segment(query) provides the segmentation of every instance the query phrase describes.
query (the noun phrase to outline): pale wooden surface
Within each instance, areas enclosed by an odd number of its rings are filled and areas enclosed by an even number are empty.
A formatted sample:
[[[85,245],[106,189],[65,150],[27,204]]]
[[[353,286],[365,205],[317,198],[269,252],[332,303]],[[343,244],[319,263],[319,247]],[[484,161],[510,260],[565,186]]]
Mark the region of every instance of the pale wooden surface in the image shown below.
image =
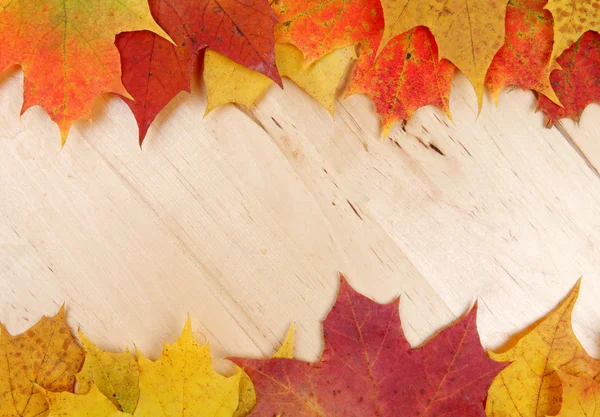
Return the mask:
[[[79,121],[61,151],[57,129],[39,107],[18,118],[22,92],[22,73],[14,71],[3,76],[0,86],[0,316],[11,332],[20,332],[44,314],[52,314],[66,301],[70,320],[104,348],[119,349],[134,345],[154,358],[160,352],[162,340],[175,340],[189,312],[196,328],[213,344],[216,359],[228,354],[253,356],[270,354],[293,320],[298,324],[297,356],[314,361],[321,350],[320,322],[335,298],[338,270],[344,271],[358,290],[382,302],[402,293],[401,313],[409,341],[418,344],[462,314],[478,296],[480,301],[479,327],[485,347],[494,348],[553,308],[582,275],[583,291],[574,315],[575,331],[591,354],[599,354],[600,307],[600,173],[600,105],[587,108],[580,127],[564,121],[556,128],[544,129],[542,114],[534,114],[533,94],[520,91],[504,92],[496,109],[488,98],[477,121],[475,96],[464,77],[457,76],[451,103],[454,123],[430,107],[420,110],[403,132],[397,125],[385,141],[378,140],[378,119],[368,98],[357,96],[338,104],[335,120],[289,81],[284,92],[272,89],[261,103],[247,112],[233,106],[223,107],[203,120],[205,98],[199,88],[193,96],[182,94],[159,117],[140,152],[134,119],[125,104],[113,97],[99,100],[94,125]]]

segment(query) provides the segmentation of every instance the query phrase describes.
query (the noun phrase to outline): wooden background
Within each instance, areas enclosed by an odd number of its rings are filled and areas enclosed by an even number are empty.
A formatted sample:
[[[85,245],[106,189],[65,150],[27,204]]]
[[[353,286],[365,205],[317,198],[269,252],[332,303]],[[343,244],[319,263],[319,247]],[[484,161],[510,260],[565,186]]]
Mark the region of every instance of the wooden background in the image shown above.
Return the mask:
[[[189,312],[195,327],[213,346],[218,368],[227,369],[224,355],[269,355],[292,322],[297,322],[297,357],[316,361],[321,350],[320,321],[333,303],[338,283],[337,270],[345,272],[354,288],[382,302],[402,293],[401,312],[407,337],[416,346],[464,313],[478,296],[480,303],[479,326],[484,346],[495,349],[554,307],[583,275],[582,295],[574,313],[575,331],[590,354],[599,355],[600,307],[600,105],[589,106],[579,127],[567,120],[548,130],[530,92],[515,90],[503,93],[497,109],[488,96],[478,119],[474,91],[463,76],[456,76],[452,100],[453,122],[433,108],[421,109],[403,131],[397,124],[387,140],[379,140],[379,122],[369,99],[358,95],[338,104],[335,119],[289,81],[284,92],[273,88],[259,104],[248,111],[229,104],[202,119],[206,99],[200,86],[193,95],[182,94],[159,116],[140,152],[135,122],[127,106],[116,97],[103,97],[96,106],[94,125],[78,121],[62,151],[57,128],[39,107],[18,116],[22,100],[22,73],[14,69],[0,79],[0,318],[12,333],[21,332],[44,314],[54,314],[65,301],[72,326],[78,326],[103,348],[120,349],[134,344],[151,358],[159,355],[163,341],[176,339]]]

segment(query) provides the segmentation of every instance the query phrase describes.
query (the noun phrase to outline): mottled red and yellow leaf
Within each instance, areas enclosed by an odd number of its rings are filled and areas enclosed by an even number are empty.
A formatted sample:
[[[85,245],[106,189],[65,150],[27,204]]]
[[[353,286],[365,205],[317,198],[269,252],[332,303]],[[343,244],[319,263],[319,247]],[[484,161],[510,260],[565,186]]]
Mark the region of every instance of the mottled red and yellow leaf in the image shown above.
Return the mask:
[[[544,7],[547,0],[509,0],[506,15],[506,34],[505,43],[495,56],[486,76],[486,85],[492,93],[496,101],[501,90],[507,87],[515,86],[523,90],[533,90],[550,98],[555,102],[559,102],[550,83],[550,74],[554,67],[549,66],[553,41],[553,27],[551,14]]]
[[[417,26],[425,26],[431,29],[438,45],[440,59],[448,59],[466,75],[474,86],[480,106],[483,98],[486,73],[496,53],[504,43],[505,35],[505,14],[508,0],[382,0],[385,23],[385,27],[380,50],[397,35],[404,33]]]
[[[279,19],[275,34],[277,42],[293,44],[304,53],[305,65],[310,65],[318,59],[337,49],[353,45],[377,37],[383,28],[383,16],[379,0],[279,0],[272,5]]]
[[[548,0],[547,9],[552,13],[554,20],[554,42],[552,54],[552,63],[568,48],[574,43],[587,31],[593,31],[600,32],[600,0]]]
[[[578,122],[582,113],[589,104],[600,101],[600,34],[593,32],[586,32],[579,40],[565,51],[558,59],[558,63],[562,68],[552,72],[550,79],[562,106],[558,106],[546,97],[540,97],[538,108],[547,115],[547,123],[550,127],[558,120],[562,118],[571,118]]]
[[[446,60],[439,61],[437,47],[434,39],[428,28],[418,27],[393,38],[376,58],[376,50],[378,40],[364,46],[346,96],[360,93],[365,94],[373,100],[383,123],[383,133],[385,137],[395,121],[409,119],[416,110],[427,105],[435,105],[449,115],[449,102],[454,66]]]

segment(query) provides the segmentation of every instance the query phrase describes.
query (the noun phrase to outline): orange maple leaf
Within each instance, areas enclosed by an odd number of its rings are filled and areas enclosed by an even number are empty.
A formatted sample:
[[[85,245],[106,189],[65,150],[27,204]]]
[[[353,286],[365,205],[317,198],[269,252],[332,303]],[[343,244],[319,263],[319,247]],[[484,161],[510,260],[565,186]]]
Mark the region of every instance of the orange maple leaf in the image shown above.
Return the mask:
[[[305,59],[305,66],[309,66],[318,59],[333,51],[371,39],[379,35],[383,27],[383,17],[380,0],[280,0],[272,4],[273,9],[279,19],[279,23],[276,27],[275,34],[276,41],[282,43],[291,43],[303,52]]]
[[[455,68],[450,62],[444,59],[440,61],[438,57],[438,48],[431,32],[426,27],[418,27],[393,38],[376,57],[376,49],[381,36],[363,49],[346,96],[361,93],[365,94],[373,100],[383,123],[383,135],[385,136],[396,121],[409,119],[416,110],[427,105],[435,105],[450,115],[449,102],[453,75]]]
[[[72,123],[79,118],[91,118],[91,109],[94,99],[102,93],[111,92],[129,96],[121,82],[121,67],[118,52],[114,44],[115,36],[122,31],[148,30],[169,38],[166,34],[153,20],[146,0],[56,0],[36,1],[28,0],[0,0],[0,32],[3,42],[0,52],[0,71],[17,64],[22,66],[25,76],[24,100],[22,112],[35,105],[41,105],[49,114],[50,118],[58,124],[64,144]]]

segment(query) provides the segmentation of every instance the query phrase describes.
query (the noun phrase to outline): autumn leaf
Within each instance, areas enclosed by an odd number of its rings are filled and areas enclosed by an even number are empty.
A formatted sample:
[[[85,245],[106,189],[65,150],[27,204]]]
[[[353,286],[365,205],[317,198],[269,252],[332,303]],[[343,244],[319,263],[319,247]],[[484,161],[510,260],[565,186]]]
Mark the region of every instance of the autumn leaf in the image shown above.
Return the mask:
[[[133,417],[179,417],[202,416],[231,417],[238,406],[239,393],[240,371],[230,377],[223,376],[215,371],[212,365],[209,346],[200,344],[194,339],[189,318],[181,335],[175,344],[165,346],[161,357],[155,363],[138,353],[139,379],[139,400],[133,413]],[[86,378],[93,378],[89,391],[83,395],[75,394],[54,395],[48,392],[50,400],[50,416],[124,417],[132,414],[121,413],[118,407],[131,409],[136,394],[126,383],[134,383],[137,379],[128,353],[114,354],[103,352],[86,339],[85,345],[90,351],[91,358],[90,365],[92,375],[88,372]],[[107,375],[97,374],[108,371]]]
[[[486,76],[486,85],[492,93],[496,101],[501,90],[510,86],[515,86],[523,90],[533,90],[548,97],[558,104],[558,99],[550,83],[550,73],[557,66],[551,66],[550,62],[553,40],[553,26],[552,15],[544,7],[547,0],[509,0],[506,15],[506,36],[504,44],[494,57]]]
[[[205,54],[203,78],[206,86],[207,94],[207,103],[205,111],[205,116],[221,105],[232,103],[237,103],[247,108],[254,104],[257,100],[263,96],[267,89],[271,87],[273,83],[269,78],[257,72],[236,63],[225,56],[209,49]]]
[[[439,48],[439,59],[448,59],[466,75],[473,84],[480,106],[483,98],[486,73],[496,53],[504,43],[505,35],[505,16],[507,0],[391,0],[382,0],[382,4],[385,23],[383,38],[379,49],[381,50],[396,36],[418,26],[426,26],[432,31]]]
[[[372,99],[383,122],[383,135],[385,136],[396,121],[409,119],[416,110],[427,105],[435,105],[450,115],[449,102],[454,66],[446,60],[439,61],[436,43],[429,30],[423,27],[418,27],[392,39],[376,58],[376,48],[379,43],[378,39],[363,48],[346,96],[360,93],[365,94]]]
[[[121,81],[121,67],[118,52],[114,44],[115,35],[124,31],[149,30],[161,36],[168,36],[153,20],[145,0],[51,0],[43,1],[21,0],[0,0],[0,32],[3,44],[0,53],[0,72],[16,64],[22,65],[25,76],[23,112],[34,105],[41,105],[60,128],[63,144],[74,121],[81,118],[91,118],[91,109],[94,99],[102,93],[111,92],[129,96]]]
[[[489,355],[496,361],[514,361],[497,376],[490,388],[486,408],[487,417],[543,417],[556,415],[560,410],[562,398],[561,382],[556,370],[583,378],[592,378],[600,373],[600,362],[590,357],[577,340],[571,326],[571,316],[580,288],[580,281],[554,311],[547,316],[534,328],[519,340],[514,347],[503,353],[493,353]]]
[[[44,317],[36,324],[24,333],[16,336],[11,336],[4,327],[0,325],[0,416],[5,417],[44,417],[48,415],[48,406],[44,394],[35,389],[36,385],[50,392],[72,391],[75,384],[75,374],[80,370],[84,360],[84,352],[77,344],[65,321],[64,306],[53,318]]]
[[[94,386],[120,410],[131,414],[135,411],[139,398],[139,371],[136,359],[128,350],[122,353],[112,353],[103,351],[91,342],[85,335],[80,332],[79,337],[86,352],[86,357],[83,368],[77,375],[77,394],[88,394]]]
[[[149,32],[142,32],[122,34],[117,40],[123,63],[123,81],[134,100],[125,100],[137,119],[139,130],[139,143],[143,142],[149,127],[159,112],[181,91],[190,91],[192,72],[200,51],[207,46],[240,64],[264,74],[281,85],[281,80],[275,65],[274,34],[275,17],[267,0],[247,0],[243,2],[232,0],[150,0],[151,11],[157,21],[172,37],[176,45],[172,45]]]
[[[120,52],[123,72],[122,81],[133,98],[123,98],[132,111],[138,124],[139,144],[141,145],[151,124],[163,108],[181,91],[190,92],[192,73],[200,51],[207,46],[196,38],[194,29],[190,34],[189,22],[180,19],[192,19],[195,13],[200,13],[197,2],[150,0],[149,3],[152,14],[156,20],[170,35],[175,45],[151,32],[145,31],[123,33],[117,36],[115,43]]]
[[[240,382],[240,391],[239,404],[238,408],[232,417],[244,417],[248,415],[256,405],[256,392],[251,379],[245,372],[242,372]],[[275,358],[286,358],[290,359],[293,358],[295,333],[295,325],[291,325],[285,339],[278,351],[271,357]]]
[[[558,62],[562,69],[553,71],[550,79],[553,87],[556,92],[562,106],[558,106],[546,97],[540,97],[538,106],[547,116],[548,120],[547,125],[551,126],[558,120],[562,118],[571,118],[578,121],[587,105],[596,102],[600,102],[600,34],[593,32],[586,32],[577,42],[570,47],[558,58]]]
[[[600,401],[600,384],[591,379],[576,377],[559,371],[558,373],[563,387],[563,399],[560,412],[556,417],[600,417],[600,407],[597,406]]]
[[[309,66],[305,67],[302,52],[292,45],[277,43],[276,48],[276,61],[281,75],[292,80],[320,103],[333,115],[335,108],[336,92],[351,62],[356,58],[355,47],[351,46],[337,50],[319,59]],[[207,100],[206,115],[219,106],[228,103],[238,103],[248,108],[256,102],[274,83],[263,75],[237,64],[220,54],[209,50],[206,54],[204,65],[204,79],[207,90]]]
[[[149,416],[182,417],[199,416],[203,415],[224,417],[233,415],[238,406],[240,371],[230,377],[223,376],[216,372],[212,365],[209,345],[199,345],[193,336],[189,318],[178,341],[172,345],[165,345],[162,356],[155,362],[139,355],[140,383],[140,397],[135,416],[145,417]]]
[[[354,292],[342,276],[337,302],[323,323],[325,347],[321,360],[314,364],[283,358],[262,360],[234,359],[250,376],[256,388],[258,401],[250,416],[273,416],[279,414],[298,417],[329,416],[408,416],[417,415],[425,417],[439,415],[482,416],[484,399],[489,385],[496,374],[505,365],[491,361],[481,347],[475,324],[476,308],[472,310],[464,319],[442,332],[421,348],[412,351],[401,330],[397,300],[387,305],[378,304]]]
[[[552,62],[558,59],[561,54],[582,36],[587,31],[593,31],[600,32],[600,0],[548,0],[547,9],[551,12],[554,19],[554,43],[552,53]]]
[[[85,395],[75,395],[67,393],[53,393],[40,390],[40,394],[46,395],[50,408],[50,412],[49,417],[131,417],[131,415],[118,410],[110,400],[104,396],[96,386],[92,385],[89,392]]]
[[[280,0],[273,3],[273,8],[279,19],[275,32],[276,42],[293,44],[302,51],[306,67],[320,58],[335,50],[358,44],[378,36],[383,28],[383,17],[379,0]]]

